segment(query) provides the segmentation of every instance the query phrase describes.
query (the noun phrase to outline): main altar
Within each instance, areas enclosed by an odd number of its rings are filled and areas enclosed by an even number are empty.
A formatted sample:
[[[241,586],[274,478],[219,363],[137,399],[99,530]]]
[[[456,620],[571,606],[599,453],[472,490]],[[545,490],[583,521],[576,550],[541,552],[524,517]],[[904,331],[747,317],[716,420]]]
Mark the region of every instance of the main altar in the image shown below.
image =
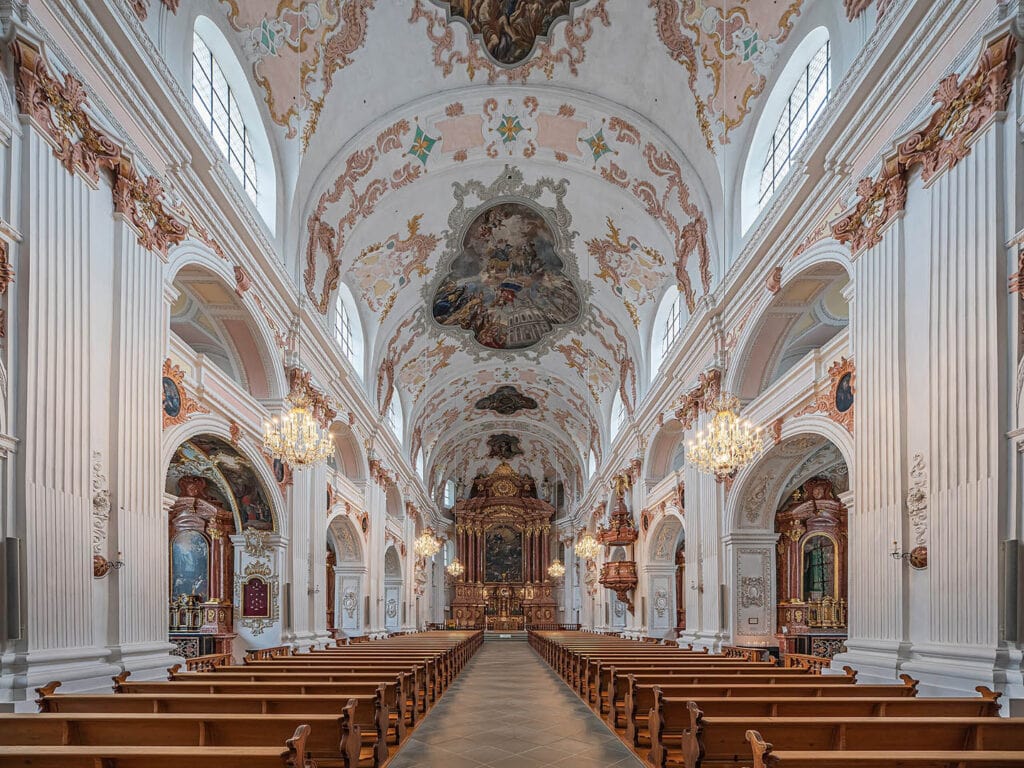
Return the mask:
[[[450,616],[457,628],[483,628],[506,631],[557,623],[554,587],[547,573],[550,562],[551,522],[556,510],[549,504],[537,498],[535,483],[530,477],[519,475],[503,460],[491,475],[477,477],[473,482],[469,498],[458,500],[454,508],[457,556],[465,566],[465,571],[455,584]]]

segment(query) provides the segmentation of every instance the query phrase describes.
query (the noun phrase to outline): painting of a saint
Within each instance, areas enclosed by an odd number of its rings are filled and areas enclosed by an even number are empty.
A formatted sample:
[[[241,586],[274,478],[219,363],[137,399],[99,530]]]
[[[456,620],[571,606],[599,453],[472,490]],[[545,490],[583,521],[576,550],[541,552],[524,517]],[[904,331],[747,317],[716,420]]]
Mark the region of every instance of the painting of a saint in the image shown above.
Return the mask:
[[[486,556],[486,570],[485,577],[487,582],[521,582],[523,573],[522,562],[523,553],[521,533],[510,526],[504,525],[499,525],[488,530],[485,536]]]
[[[522,203],[498,203],[480,213],[469,226],[463,239],[462,250],[436,291],[432,303],[432,315],[439,324],[471,330],[476,340],[484,346],[499,349],[520,349],[532,346],[557,326],[575,322],[580,316],[581,300],[574,282],[565,274],[563,261],[554,250],[555,241],[551,229],[540,213]]]
[[[854,395],[852,385],[852,373],[848,372],[841,377],[836,385],[835,398],[835,407],[839,413],[844,413],[848,411],[853,407],[854,401]]]
[[[166,415],[172,418],[177,417],[181,410],[181,396],[177,385],[171,378],[164,376],[162,379],[163,401],[163,409]]]
[[[507,66],[514,66],[529,57],[538,38],[547,36],[553,24],[559,19],[569,16],[573,0],[447,0],[450,17],[464,19],[481,42],[484,48],[497,63]]]
[[[200,600],[206,600],[209,594],[209,546],[205,537],[197,531],[182,531],[175,536],[171,545],[171,558],[172,572],[171,597],[175,598],[181,595],[198,595]]]

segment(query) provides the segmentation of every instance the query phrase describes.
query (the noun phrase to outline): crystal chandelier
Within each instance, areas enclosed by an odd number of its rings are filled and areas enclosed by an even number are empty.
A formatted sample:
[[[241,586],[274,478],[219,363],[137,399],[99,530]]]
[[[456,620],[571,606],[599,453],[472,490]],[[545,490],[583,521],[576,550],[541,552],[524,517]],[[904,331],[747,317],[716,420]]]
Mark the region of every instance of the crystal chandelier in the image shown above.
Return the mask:
[[[586,560],[594,559],[601,550],[601,546],[591,533],[584,533],[577,542],[574,549],[578,556]]]
[[[715,414],[709,424],[689,442],[687,460],[702,471],[722,479],[733,475],[740,469],[757,459],[764,450],[764,443],[759,429],[755,429],[750,422],[739,418],[739,401],[733,396],[723,393],[715,401],[713,407]]]
[[[465,569],[464,565],[460,562],[458,558],[455,558],[446,568],[447,573],[454,578],[458,578],[464,573]]]
[[[566,569],[564,565],[560,560],[556,558],[551,563],[547,571],[549,576],[553,579],[559,579],[564,576]]]
[[[413,547],[416,554],[421,557],[430,558],[439,552],[441,547],[441,542],[435,535],[431,528],[427,528],[415,541]]]
[[[333,454],[334,446],[330,433],[319,426],[305,400],[301,398],[293,397],[292,406],[281,418],[274,417],[264,425],[263,446],[275,458],[295,468],[316,464],[326,460]]]

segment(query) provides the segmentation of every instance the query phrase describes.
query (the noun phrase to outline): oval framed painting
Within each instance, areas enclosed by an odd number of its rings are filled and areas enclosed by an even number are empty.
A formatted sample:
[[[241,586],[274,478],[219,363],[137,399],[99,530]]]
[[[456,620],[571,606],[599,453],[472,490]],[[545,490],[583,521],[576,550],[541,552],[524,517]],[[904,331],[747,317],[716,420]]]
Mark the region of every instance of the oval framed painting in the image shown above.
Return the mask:
[[[164,413],[171,418],[175,418],[181,413],[182,401],[180,389],[175,381],[169,377],[165,376],[162,379],[162,384],[163,398],[162,405]]]
[[[846,413],[854,406],[854,394],[852,384],[853,372],[845,372],[839,379],[836,385],[834,396],[834,403],[836,410],[840,413]]]

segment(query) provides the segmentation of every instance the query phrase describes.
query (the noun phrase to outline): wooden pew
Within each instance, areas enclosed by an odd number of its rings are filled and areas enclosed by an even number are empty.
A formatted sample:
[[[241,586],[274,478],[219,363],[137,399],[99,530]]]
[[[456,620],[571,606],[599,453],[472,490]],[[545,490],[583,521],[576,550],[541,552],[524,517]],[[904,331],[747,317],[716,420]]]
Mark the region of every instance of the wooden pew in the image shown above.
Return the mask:
[[[708,722],[732,722],[747,723],[780,718],[904,719],[911,718],[976,720],[999,718],[999,694],[979,685],[980,698],[937,698],[933,697],[865,698],[720,698],[703,699],[700,703],[682,698],[669,698],[662,696],[660,689],[655,689],[654,704],[649,712],[648,725],[650,740],[649,762],[657,768],[670,764],[694,765],[703,751],[699,742],[704,724]],[[746,749],[744,728],[740,734],[739,748],[733,755],[743,755]]]
[[[766,742],[756,730],[748,730],[747,737],[752,751],[754,768],[949,768],[953,766],[957,768],[1019,768],[1024,765],[1024,751],[1010,750],[924,750],[916,751],[908,750],[896,752],[880,750],[876,751],[852,750],[775,750],[772,744]]]
[[[707,683],[780,681],[802,682],[808,679],[825,684],[847,684],[856,680],[856,673],[847,666],[843,675],[817,676],[809,674],[806,670],[796,669],[785,670],[775,667],[755,665],[728,668],[724,667],[676,666],[651,668],[628,665],[622,667],[611,665],[606,670],[603,666],[595,676],[595,698],[598,714],[609,713],[612,701],[618,707],[624,698],[626,686],[622,680],[632,674],[637,685],[693,683],[696,677],[706,678]]]
[[[646,715],[654,705],[655,689],[660,690],[665,697],[693,699],[698,702],[709,697],[763,697],[782,698],[797,697],[801,698],[828,697],[859,698],[863,697],[878,698],[909,696],[916,696],[918,681],[902,674],[903,685],[890,684],[864,685],[847,680],[842,684],[823,683],[821,676],[811,675],[793,682],[758,685],[741,682],[712,685],[680,685],[670,684],[637,686],[632,676],[627,676],[624,703],[622,707],[610,705],[608,721],[612,728],[625,727],[627,743],[638,746],[640,732],[646,725]]]
[[[284,748],[263,746],[190,746],[184,745],[164,746],[110,745],[88,746],[8,746],[0,749],[0,766],[31,766],[35,768],[185,768],[305,768],[306,744],[310,730],[309,725],[300,725],[285,743]]]
[[[414,692],[418,712],[425,712],[444,690],[433,661],[428,659],[427,663],[380,661],[342,661],[332,662],[328,660],[312,662],[299,661],[300,657],[292,657],[288,660],[275,660],[245,666],[260,672],[293,672],[304,675],[315,675],[321,673],[379,674],[384,678],[404,673],[411,674],[411,687]]]
[[[415,726],[415,707],[410,704],[414,695],[410,673],[400,672],[390,682],[385,674],[373,673],[282,671],[264,672],[248,666],[224,667],[216,672],[182,673],[178,664],[168,669],[169,681],[220,683],[225,682],[274,682],[303,683],[333,683],[338,685],[341,692],[348,692],[352,686],[352,695],[358,695],[357,688],[369,685],[375,686],[383,683],[386,687],[386,700],[396,727],[396,742],[404,739],[407,726]],[[114,679],[116,685],[119,676]]]
[[[599,702],[609,689],[614,672],[657,673],[672,674],[677,671],[684,674],[696,671],[704,672],[739,673],[750,673],[796,675],[808,674],[805,670],[797,669],[784,670],[767,663],[755,663],[718,657],[704,657],[700,659],[639,661],[628,658],[608,660],[603,658],[595,659],[587,657],[584,661],[583,679],[577,690],[583,698],[589,702]]]
[[[935,718],[931,717],[893,718],[811,717],[787,718],[703,718],[698,710],[695,717],[696,732],[685,732],[682,741],[683,765],[688,768],[732,768],[749,747],[745,735],[748,730],[755,730],[779,749],[796,749],[802,751],[827,751],[857,749],[887,752],[895,761],[903,751],[954,751],[979,749],[1018,752],[1020,760],[1024,760],[1024,720],[998,717],[982,718]]]
[[[387,733],[390,719],[383,685],[371,696],[279,694],[238,694],[176,693],[150,694],[140,693],[116,695],[94,694],[55,694],[60,682],[53,682],[36,690],[39,711],[43,713],[77,714],[100,713],[198,714],[203,715],[215,713],[256,716],[265,715],[330,715],[337,718],[350,703],[355,706],[348,710],[350,725],[359,727],[361,746],[374,749],[374,766],[382,764],[388,758]]]

